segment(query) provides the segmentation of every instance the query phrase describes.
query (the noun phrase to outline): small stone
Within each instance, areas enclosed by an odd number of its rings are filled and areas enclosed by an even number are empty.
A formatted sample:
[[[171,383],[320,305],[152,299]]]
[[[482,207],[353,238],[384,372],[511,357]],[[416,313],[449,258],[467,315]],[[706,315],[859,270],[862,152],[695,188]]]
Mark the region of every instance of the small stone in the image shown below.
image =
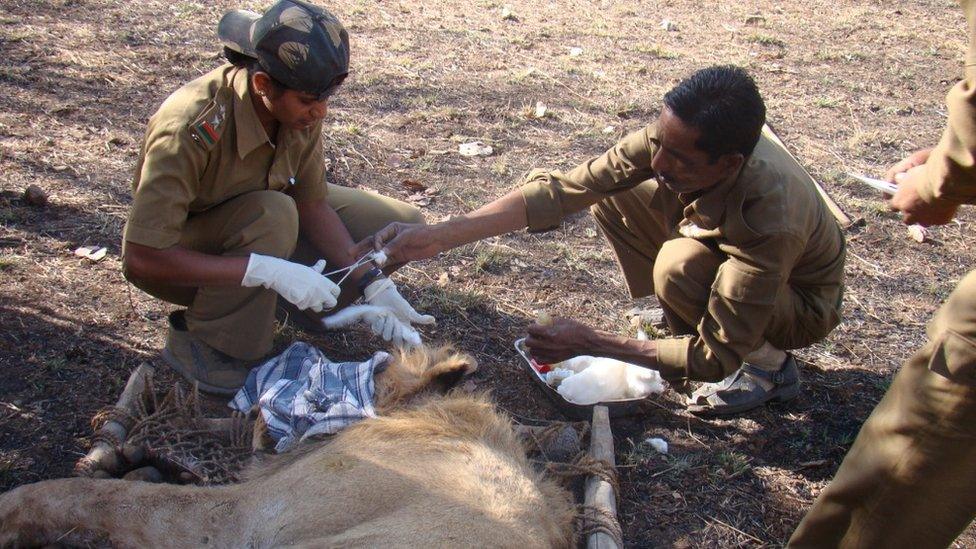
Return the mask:
[[[74,255],[88,259],[94,262],[97,262],[103,259],[107,253],[107,248],[95,245],[89,245],[87,246],[81,246],[74,251]]]
[[[668,19],[663,19],[660,24],[660,29],[670,32],[677,31],[678,29],[677,25],[672,21]]]
[[[581,450],[581,443],[579,434],[572,425],[568,425],[560,431],[543,450],[549,460],[559,462],[569,462],[578,455]]]
[[[35,184],[31,184],[24,190],[23,198],[29,205],[40,208],[46,207],[48,203],[48,197],[44,190]]]
[[[136,465],[142,462],[145,458],[145,449],[143,446],[129,443],[125,443],[122,448],[122,453],[127,462],[132,465]]]
[[[163,481],[163,475],[159,470],[151,466],[146,466],[132,471],[123,476],[123,480],[159,483]]]
[[[490,156],[493,152],[493,148],[479,141],[467,143],[459,145],[458,151],[460,155],[469,157],[478,156]]]
[[[910,237],[914,240],[919,243],[924,243],[928,236],[928,230],[921,225],[913,224],[908,227],[908,232]]]
[[[509,5],[506,5],[502,7],[501,16],[502,20],[514,21],[518,21],[517,17]]]
[[[580,47],[571,47],[569,51],[569,55],[572,57],[578,57],[582,55],[584,50]]]
[[[534,113],[534,118],[543,118],[546,114],[548,109],[546,104],[544,102],[538,101],[535,106]]]

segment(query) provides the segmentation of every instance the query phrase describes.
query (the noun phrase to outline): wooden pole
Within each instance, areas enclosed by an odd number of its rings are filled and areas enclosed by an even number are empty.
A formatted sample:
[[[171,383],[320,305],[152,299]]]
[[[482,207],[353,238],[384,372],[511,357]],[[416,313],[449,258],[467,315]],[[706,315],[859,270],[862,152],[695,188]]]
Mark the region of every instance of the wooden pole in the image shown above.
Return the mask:
[[[99,470],[113,474],[119,473],[122,465],[122,458],[119,447],[108,441],[118,440],[120,445],[125,441],[127,434],[127,426],[113,419],[109,419],[99,430],[100,437],[94,442],[88,454],[79,460],[75,466],[75,475],[91,477]],[[126,385],[115,406],[134,416],[137,412],[139,403],[144,397],[148,386],[151,382],[154,371],[153,367],[144,362],[131,373]]]
[[[590,458],[605,462],[615,467],[614,448],[608,408],[604,406],[594,406],[592,425],[590,433]],[[604,511],[604,516],[611,517],[616,522],[617,513],[616,504],[616,496],[613,486],[601,477],[591,474],[586,480],[584,502],[585,506],[596,508]],[[587,538],[587,549],[621,549],[613,538],[605,532],[594,532]]]

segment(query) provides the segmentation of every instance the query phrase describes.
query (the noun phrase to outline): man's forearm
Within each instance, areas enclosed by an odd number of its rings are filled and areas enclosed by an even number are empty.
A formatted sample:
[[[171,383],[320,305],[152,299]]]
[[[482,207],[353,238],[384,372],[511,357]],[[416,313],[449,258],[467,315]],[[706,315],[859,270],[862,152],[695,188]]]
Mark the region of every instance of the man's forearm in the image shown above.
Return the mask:
[[[474,211],[441,223],[431,226],[432,233],[440,252],[462,245],[525,228],[528,224],[525,204],[520,191],[516,189]]]
[[[653,369],[658,369],[657,352],[656,342],[649,340],[639,340],[620,336],[599,330],[595,330],[586,343],[586,347],[593,355],[617,359],[628,363],[640,365]]]

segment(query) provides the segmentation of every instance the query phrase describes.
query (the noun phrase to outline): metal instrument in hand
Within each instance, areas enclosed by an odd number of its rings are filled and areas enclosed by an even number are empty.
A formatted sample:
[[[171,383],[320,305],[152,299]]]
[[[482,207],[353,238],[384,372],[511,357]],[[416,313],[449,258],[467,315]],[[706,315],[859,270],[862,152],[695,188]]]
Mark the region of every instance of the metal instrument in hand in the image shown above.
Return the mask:
[[[893,196],[897,192],[898,188],[896,184],[886,181],[852,173],[847,174],[853,178],[857,179],[873,188],[882,192]]]

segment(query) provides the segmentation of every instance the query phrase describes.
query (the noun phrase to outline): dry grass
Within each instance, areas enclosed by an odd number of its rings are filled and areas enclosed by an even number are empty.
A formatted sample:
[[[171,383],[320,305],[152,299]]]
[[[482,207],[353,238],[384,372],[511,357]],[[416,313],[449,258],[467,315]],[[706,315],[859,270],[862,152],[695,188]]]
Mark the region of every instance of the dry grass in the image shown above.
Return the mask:
[[[425,210],[429,221],[457,214],[505,192],[531,167],[568,168],[653,119],[663,92],[696,68],[718,63],[739,63],[757,78],[776,130],[860,225],[848,231],[850,250],[845,323],[827,341],[802,351],[806,391],[796,402],[729,421],[701,421],[685,413],[673,395],[648,408],[645,416],[615,422],[620,458],[633,448],[625,442],[660,435],[672,445],[669,457],[632,455],[622,469],[624,537],[636,546],[757,546],[783,543],[806,507],[830,478],[856,432],[901,361],[924,341],[924,322],[973,263],[971,213],[932,233],[932,242],[917,245],[871,191],[841,175],[850,170],[876,175],[909,151],[936,142],[944,122],[943,95],[960,72],[964,43],[962,15],[943,1],[839,2],[820,0],[707,4],[690,0],[623,2],[580,0],[512,4],[513,17],[502,18],[502,2],[471,0],[447,2],[336,0],[329,5],[351,31],[354,75],[334,101],[326,133],[330,180],[363,187],[406,199],[405,178],[438,190]],[[129,183],[146,119],[169,92],[218,63],[214,23],[233,2],[113,2],[106,0],[7,0],[0,11],[0,315],[0,488],[67,474],[85,443],[87,417],[117,396],[128,370],[162,346],[167,306],[126,287],[119,271],[120,236],[129,200]],[[623,333],[629,301],[608,248],[584,215],[548,234],[502,236],[488,245],[470,246],[403,270],[397,278],[411,299],[440,317],[428,338],[455,342],[485,365],[475,379],[492,390],[502,407],[520,416],[557,417],[524,376],[511,345],[537,310],[579,317],[601,328]],[[363,356],[381,344],[360,330],[314,341],[337,358]],[[31,182],[42,186],[52,198],[47,210],[30,209],[18,196]],[[109,246],[109,257],[96,265],[71,255],[83,243]],[[457,156],[457,144],[477,139],[495,147],[491,158]],[[305,336],[287,327],[276,334],[280,344]],[[547,105],[545,117],[530,116],[539,100]]]

